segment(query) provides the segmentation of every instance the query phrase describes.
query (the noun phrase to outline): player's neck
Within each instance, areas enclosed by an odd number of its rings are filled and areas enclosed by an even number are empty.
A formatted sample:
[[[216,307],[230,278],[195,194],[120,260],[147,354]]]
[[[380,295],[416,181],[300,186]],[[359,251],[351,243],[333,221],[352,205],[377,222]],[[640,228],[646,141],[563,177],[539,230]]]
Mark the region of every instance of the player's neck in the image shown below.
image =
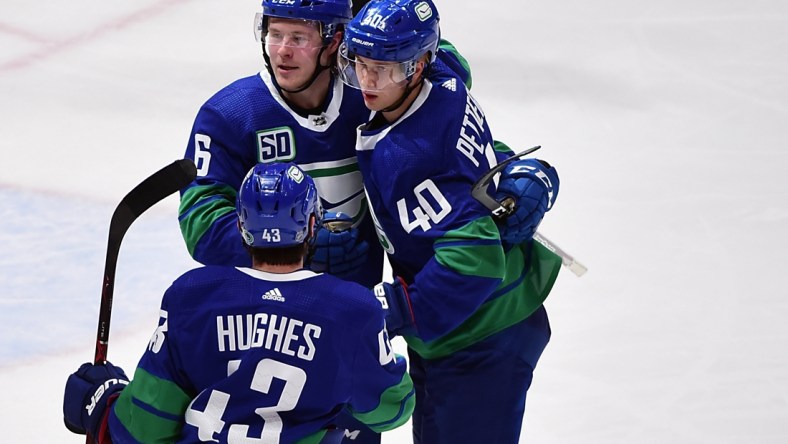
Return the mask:
[[[282,90],[282,95],[288,102],[294,106],[304,110],[312,110],[322,107],[326,99],[331,82],[331,77],[330,70],[326,69],[321,72],[310,86],[301,92],[293,93]]]
[[[252,268],[261,271],[269,273],[279,274],[283,274],[290,273],[300,270],[304,268],[303,259],[297,263],[285,265],[279,265],[264,263],[254,263]]]
[[[387,122],[392,123],[401,117],[410,107],[419,95],[423,86],[423,81],[419,81],[409,92],[403,101],[396,109],[389,111],[382,111],[381,113]]]

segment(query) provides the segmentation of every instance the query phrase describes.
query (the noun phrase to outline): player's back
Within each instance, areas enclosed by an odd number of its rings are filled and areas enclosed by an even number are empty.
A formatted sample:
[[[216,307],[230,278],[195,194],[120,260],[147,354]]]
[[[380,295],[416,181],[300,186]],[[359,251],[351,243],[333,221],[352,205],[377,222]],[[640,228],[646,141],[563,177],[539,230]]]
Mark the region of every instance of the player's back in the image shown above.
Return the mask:
[[[198,442],[215,439],[226,443],[231,436],[280,439],[272,442],[294,442],[325,430],[340,410],[347,405],[355,412],[375,411],[380,405],[383,392],[402,383],[405,367],[404,360],[383,362],[381,357],[390,354],[387,338],[383,334],[383,311],[370,290],[334,277],[305,270],[283,274],[273,274],[250,269],[212,266],[193,270],[176,281],[166,293],[162,306],[166,336],[158,346],[152,345],[141,360],[139,367],[161,379],[168,379],[184,389],[192,401],[186,412],[181,442]]]

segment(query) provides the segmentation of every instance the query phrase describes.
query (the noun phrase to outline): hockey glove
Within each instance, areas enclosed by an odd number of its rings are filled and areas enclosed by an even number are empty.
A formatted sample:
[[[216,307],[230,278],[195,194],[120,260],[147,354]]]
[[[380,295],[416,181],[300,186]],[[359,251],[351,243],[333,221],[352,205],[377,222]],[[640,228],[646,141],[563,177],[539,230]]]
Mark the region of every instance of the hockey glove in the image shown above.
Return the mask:
[[[128,378],[122,369],[108,362],[103,365],[96,365],[92,363],[85,363],[74,373],[69,376],[65,388],[63,412],[65,425],[71,432],[79,434],[88,434],[95,438],[107,411],[108,401],[113,394],[119,392],[129,383]]]
[[[344,213],[326,212],[323,218],[322,225],[317,231],[314,254],[311,259],[309,268],[318,272],[325,272],[340,277],[346,276],[360,267],[365,263],[369,247],[367,242],[359,239],[359,230],[352,227],[352,218]]]
[[[533,158],[516,161],[503,169],[495,197],[499,201],[507,197],[514,199],[515,203],[514,212],[499,224],[499,229],[502,241],[511,244],[518,244],[531,240],[543,218],[545,213],[551,209],[557,196],[560,182],[556,170],[546,162]]]
[[[416,335],[416,329],[415,322],[406,283],[401,278],[396,277],[393,283],[389,284],[384,282],[377,284],[374,288],[375,295],[380,302],[386,313],[385,318],[386,328],[390,336],[403,335]]]
[[[538,159],[523,159],[512,163],[503,170],[495,197],[499,202],[507,196],[515,200],[514,212],[499,224],[499,229],[501,233],[501,240],[510,244],[519,244],[531,240],[546,212],[550,211],[558,194],[559,179],[556,170],[546,162]]]

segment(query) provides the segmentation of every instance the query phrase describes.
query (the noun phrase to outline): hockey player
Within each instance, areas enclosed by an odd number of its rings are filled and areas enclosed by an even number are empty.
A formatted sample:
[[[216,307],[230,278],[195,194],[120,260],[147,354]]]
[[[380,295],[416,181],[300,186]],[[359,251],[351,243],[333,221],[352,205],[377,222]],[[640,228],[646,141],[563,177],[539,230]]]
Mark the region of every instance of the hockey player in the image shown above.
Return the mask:
[[[352,16],[350,0],[296,1],[262,0],[262,13],[256,17],[256,28],[261,40],[265,69],[258,74],[235,81],[218,92],[201,107],[195,119],[185,156],[194,160],[198,168],[198,177],[182,192],[179,214],[180,227],[190,254],[202,264],[249,266],[249,258],[236,236],[234,210],[235,194],[245,173],[256,163],[295,162],[314,179],[327,212],[326,219],[352,222],[354,229],[337,232],[322,230],[318,233],[316,253],[310,265],[314,270],[330,272],[371,288],[382,279],[383,253],[377,243],[373,225],[369,217],[355,155],[355,128],[367,120],[369,114],[360,95],[334,78],[333,71],[343,28]]]
[[[536,159],[519,160],[504,171],[498,191],[501,196],[510,192],[517,201],[517,224],[500,226],[504,241],[489,210],[471,198],[472,183],[508,154],[498,153],[482,109],[457,76],[435,56],[439,40],[439,16],[431,0],[371,0],[347,26],[338,68],[343,82],[362,91],[366,106],[375,113],[369,122],[358,129],[357,156],[378,233],[399,283],[376,286],[376,294],[388,308],[387,325],[388,331],[403,335],[409,346],[410,370],[416,389],[416,407],[413,417],[413,435],[415,443],[518,443],[526,397],[536,364],[551,335],[548,319],[542,303],[549,294],[560,267],[561,259],[530,239],[557,195],[558,178],[554,168]]]
[[[198,178],[182,192],[179,219],[181,230],[190,254],[202,264],[249,266],[249,259],[236,234],[234,211],[235,193],[246,171],[258,162],[265,163],[293,161],[315,179],[325,210],[336,214],[326,216],[326,221],[350,217],[356,228],[336,233],[323,229],[318,231],[316,252],[310,263],[311,269],[327,271],[371,288],[382,280],[383,256],[367,206],[355,153],[356,128],[367,121],[370,114],[359,91],[346,86],[335,77],[336,55],[344,26],[352,17],[349,0],[287,1],[263,0],[261,16],[255,21],[261,38],[265,69],[258,74],[238,80],[218,92],[201,107],[195,119],[185,157],[193,159],[198,167]],[[349,422],[345,425],[350,430],[347,442],[358,444],[373,444],[380,441],[379,436],[368,437],[372,432]],[[470,81],[469,73],[463,70],[462,59],[452,53],[453,47],[447,43],[440,55]]]
[[[315,229],[323,215],[313,180],[292,163],[255,166],[244,179],[237,200],[236,222],[254,267],[207,266],[184,273],[163,295],[159,323],[130,383],[122,369],[108,362],[102,365],[85,364],[67,379],[63,412],[67,427],[75,433],[88,434],[98,443],[206,442],[339,443],[344,433],[333,429],[338,412],[346,408],[376,432],[391,430],[407,421],[414,406],[413,389],[404,358],[393,354],[384,326],[384,312],[370,290],[360,285],[303,269],[303,261],[314,241]]]

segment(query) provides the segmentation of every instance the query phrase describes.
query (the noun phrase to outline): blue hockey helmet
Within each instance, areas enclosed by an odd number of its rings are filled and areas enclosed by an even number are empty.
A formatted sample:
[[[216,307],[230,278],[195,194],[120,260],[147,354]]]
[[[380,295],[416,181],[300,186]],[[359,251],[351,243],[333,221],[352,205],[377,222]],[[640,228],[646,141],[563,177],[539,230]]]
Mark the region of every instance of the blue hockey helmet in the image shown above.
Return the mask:
[[[430,62],[434,60],[440,39],[439,16],[437,9],[431,0],[373,0],[366,4],[346,27],[344,39],[345,54],[358,55],[378,61],[397,62],[414,62],[427,53],[431,54]]]
[[[236,210],[239,220],[239,227],[245,244],[251,247],[263,247],[274,248],[298,245],[308,240],[311,216],[315,215],[315,225],[322,221],[322,208],[314,181],[293,163],[274,163],[272,164],[258,164],[250,170],[241,185],[236,202]]]
[[[273,17],[305,20],[318,22],[321,26],[321,32],[324,42],[328,43],[340,28],[340,26],[348,23],[353,17],[351,0],[262,0],[263,13],[258,17],[257,24],[259,36],[265,35],[267,28],[267,18]]]

